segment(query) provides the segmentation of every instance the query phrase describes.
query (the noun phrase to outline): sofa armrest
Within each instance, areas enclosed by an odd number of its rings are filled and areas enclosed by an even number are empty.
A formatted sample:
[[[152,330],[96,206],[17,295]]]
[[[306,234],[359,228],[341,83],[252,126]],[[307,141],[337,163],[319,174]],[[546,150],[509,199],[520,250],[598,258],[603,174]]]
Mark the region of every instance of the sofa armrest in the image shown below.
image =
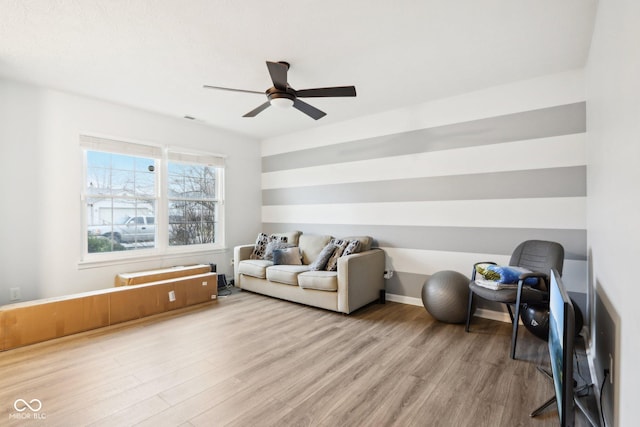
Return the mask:
[[[340,312],[349,313],[375,300],[379,299],[380,291],[384,289],[385,252],[380,249],[371,249],[371,250],[338,258],[338,309]]]
[[[234,246],[234,250],[233,262],[234,264],[234,280],[235,286],[240,287],[239,278],[239,265],[240,261],[244,260],[249,259],[254,249],[255,245],[251,244],[247,245]]]

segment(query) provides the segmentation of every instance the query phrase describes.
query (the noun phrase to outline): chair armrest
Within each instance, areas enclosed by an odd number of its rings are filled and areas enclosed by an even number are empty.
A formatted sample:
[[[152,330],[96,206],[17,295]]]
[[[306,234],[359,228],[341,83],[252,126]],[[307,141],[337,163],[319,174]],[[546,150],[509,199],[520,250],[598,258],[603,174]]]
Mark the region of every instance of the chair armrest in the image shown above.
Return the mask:
[[[255,245],[251,244],[247,245],[234,246],[234,250],[233,260],[234,266],[234,281],[237,287],[239,283],[239,274],[238,270],[240,261],[244,260],[249,259],[252,253]]]
[[[529,278],[536,278],[541,279],[545,286],[546,289],[546,285],[548,282],[549,278],[548,274],[543,273],[539,272],[527,272],[529,273],[524,273],[519,276],[519,283],[518,281],[519,286],[523,286],[524,285],[524,281]],[[526,285],[529,286],[531,285]]]
[[[371,249],[371,250],[338,258],[338,311],[348,313],[373,301],[379,299],[380,293],[384,288],[385,253],[380,249]]]
[[[476,267],[481,264],[487,264],[498,265],[494,262],[490,261],[486,261],[484,262],[480,262],[474,263],[471,277],[471,281],[474,281],[476,277]]]
[[[527,272],[529,273],[524,273],[519,276],[520,281],[521,280],[525,280],[525,279],[534,277],[537,278],[543,278],[548,281],[548,274],[537,272]]]
[[[251,255],[253,252],[255,246],[252,244],[248,244],[250,245],[242,245],[234,247],[234,263],[236,263],[243,260],[249,259]]]
[[[516,304],[523,303],[521,298],[523,290],[523,287],[527,287],[529,293],[533,292],[539,295],[543,300],[547,298],[549,293],[547,289],[542,289],[524,283],[527,278],[536,278],[541,279],[544,284],[544,288],[547,288],[548,275],[544,273],[536,272],[531,272],[527,273],[524,273],[519,276],[517,287],[517,291]]]

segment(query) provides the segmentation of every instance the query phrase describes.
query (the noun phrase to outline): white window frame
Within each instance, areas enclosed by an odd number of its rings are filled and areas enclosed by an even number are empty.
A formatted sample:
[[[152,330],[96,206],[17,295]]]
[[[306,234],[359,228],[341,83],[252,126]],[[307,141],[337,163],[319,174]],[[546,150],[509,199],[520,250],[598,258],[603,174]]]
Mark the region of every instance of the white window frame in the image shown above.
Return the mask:
[[[184,149],[173,147],[166,147],[164,151],[163,172],[162,177],[163,181],[162,186],[165,190],[162,195],[161,206],[164,222],[162,229],[163,232],[162,241],[169,248],[168,252],[178,253],[187,252],[192,252],[199,249],[203,250],[220,249],[224,249],[225,245],[224,228],[225,230],[224,216],[224,178],[225,158],[221,156],[206,153],[190,152]],[[169,213],[168,214],[169,197],[167,191],[169,187],[168,182],[168,166],[171,161],[182,163],[212,166],[216,168],[216,196],[217,212],[216,242],[211,244],[203,244],[179,246],[168,246],[168,233],[169,229],[168,225]]]
[[[80,138],[80,150],[82,158],[83,176],[81,185],[82,233],[82,247],[79,268],[89,268],[99,266],[123,264],[155,259],[180,258],[190,254],[197,255],[207,253],[226,251],[225,238],[225,156],[213,153],[201,152],[174,146],[162,146],[82,134]],[[86,185],[87,179],[87,151],[98,151],[151,158],[155,159],[156,169],[159,173],[155,181],[155,218],[156,232],[155,247],[128,251],[118,251],[95,253],[88,253],[86,202],[92,196],[87,193]],[[174,246],[169,246],[168,205],[168,161],[214,166],[216,168],[217,222],[215,243]]]

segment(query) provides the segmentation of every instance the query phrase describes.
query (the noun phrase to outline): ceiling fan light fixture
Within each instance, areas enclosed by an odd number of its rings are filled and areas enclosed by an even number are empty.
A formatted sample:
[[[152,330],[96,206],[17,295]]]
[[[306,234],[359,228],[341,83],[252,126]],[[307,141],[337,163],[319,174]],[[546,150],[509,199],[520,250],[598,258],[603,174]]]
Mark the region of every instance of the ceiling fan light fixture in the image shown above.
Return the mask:
[[[285,97],[279,97],[275,98],[275,97],[270,100],[270,104],[275,107],[284,109],[292,107],[294,103],[293,99],[292,99]]]
[[[317,120],[325,116],[326,113],[298,98],[356,97],[356,91],[355,86],[341,86],[295,90],[289,86],[287,74],[290,67],[288,63],[283,61],[277,62],[266,61],[266,63],[273,85],[263,93],[267,96],[267,101],[242,116],[245,117],[254,117],[272,105],[280,109],[284,109],[292,107],[298,110],[313,119]],[[229,88],[209,85],[204,85],[205,88],[216,89],[238,92],[261,94],[261,92],[250,90]]]

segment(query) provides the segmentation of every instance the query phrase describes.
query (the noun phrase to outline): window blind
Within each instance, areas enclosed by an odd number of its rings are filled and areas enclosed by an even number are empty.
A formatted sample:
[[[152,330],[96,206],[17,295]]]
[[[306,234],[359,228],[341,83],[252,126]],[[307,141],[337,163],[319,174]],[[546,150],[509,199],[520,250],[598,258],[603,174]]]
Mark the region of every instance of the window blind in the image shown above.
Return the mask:
[[[156,158],[158,159],[162,157],[162,148],[158,146],[146,145],[110,139],[92,136],[80,135],[80,144],[82,148],[95,151],[113,152],[116,153],[149,158]]]

